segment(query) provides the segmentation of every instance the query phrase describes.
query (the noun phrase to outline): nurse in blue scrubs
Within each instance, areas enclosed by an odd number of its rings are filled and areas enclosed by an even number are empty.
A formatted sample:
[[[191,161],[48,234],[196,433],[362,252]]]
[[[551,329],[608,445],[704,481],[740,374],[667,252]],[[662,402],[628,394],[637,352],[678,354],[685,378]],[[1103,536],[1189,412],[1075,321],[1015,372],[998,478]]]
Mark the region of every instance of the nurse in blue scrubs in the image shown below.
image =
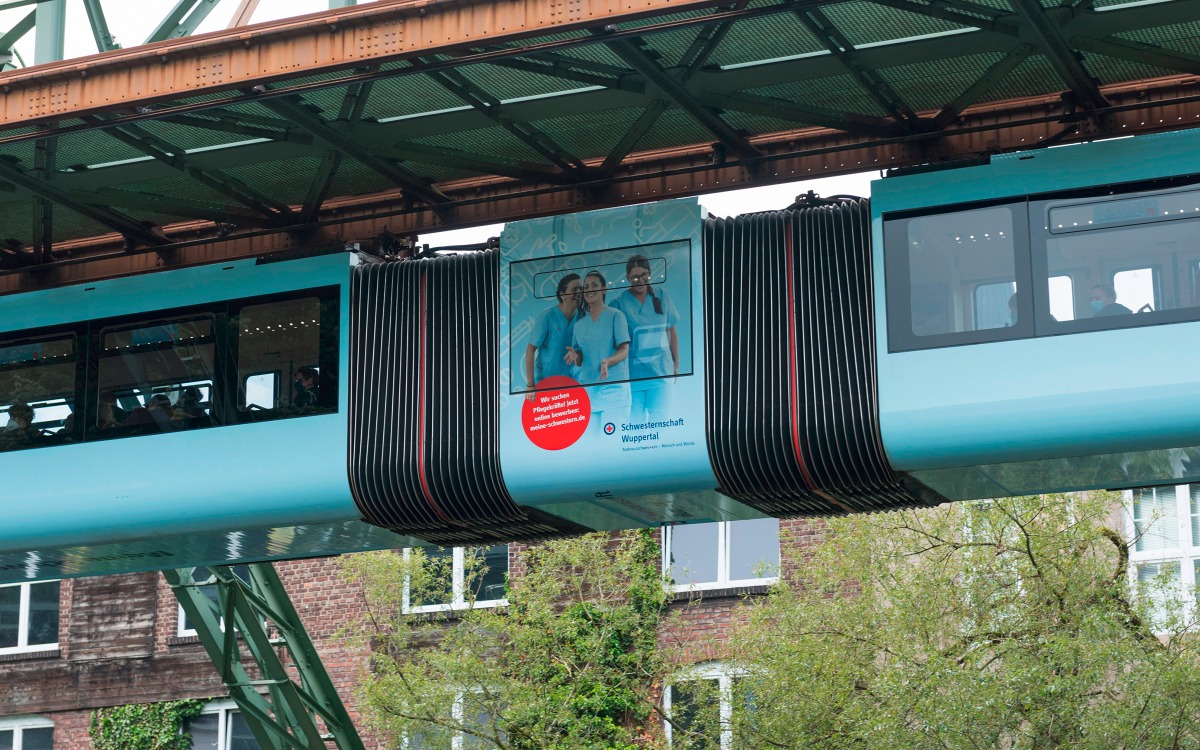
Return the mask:
[[[591,270],[584,277],[583,294],[584,313],[575,324],[572,348],[567,361],[580,367],[580,382],[590,386],[588,390],[591,401],[592,422],[598,432],[608,422],[619,424],[627,420],[631,401],[627,358],[629,353],[630,335],[625,315],[617,309],[606,305],[607,282],[599,271]]]
[[[625,313],[631,334],[629,365],[631,384],[631,418],[633,422],[641,422],[663,414],[669,407],[672,383],[669,379],[678,374],[679,364],[679,350],[676,326],[679,320],[679,314],[665,289],[652,287],[650,261],[643,255],[634,255],[626,263],[626,277],[630,284],[629,288],[616,299],[611,306]]]
[[[550,376],[572,376],[571,368],[566,359],[573,339],[573,329],[581,314],[582,283],[579,275],[571,272],[558,281],[556,292],[557,304],[541,312],[535,320],[531,337],[527,346],[525,358],[525,374],[528,389],[526,399],[530,401],[533,397],[533,389],[537,383]]]

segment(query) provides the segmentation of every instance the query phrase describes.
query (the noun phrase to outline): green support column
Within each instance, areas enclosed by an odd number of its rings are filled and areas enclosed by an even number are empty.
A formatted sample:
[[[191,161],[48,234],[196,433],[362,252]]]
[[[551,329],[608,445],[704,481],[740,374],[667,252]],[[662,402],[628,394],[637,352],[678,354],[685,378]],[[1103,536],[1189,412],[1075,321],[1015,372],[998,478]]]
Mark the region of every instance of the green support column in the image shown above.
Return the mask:
[[[356,0],[329,0],[329,9],[335,9],[345,7],[356,6]]]
[[[34,65],[63,60],[64,55],[65,24],[66,18],[66,0],[47,0],[36,5]]]
[[[239,579],[228,566],[166,570],[162,571],[235,702],[261,747],[267,750],[316,750],[327,746],[345,750],[364,750],[361,740],[273,566],[268,563],[249,564],[249,582]],[[285,647],[299,675],[299,683],[291,679],[276,648]],[[200,587],[216,585],[217,601],[213,602]],[[256,664],[257,677],[252,677],[246,663]],[[317,718],[323,721],[326,731],[321,733]],[[223,627],[232,622],[236,627]]]

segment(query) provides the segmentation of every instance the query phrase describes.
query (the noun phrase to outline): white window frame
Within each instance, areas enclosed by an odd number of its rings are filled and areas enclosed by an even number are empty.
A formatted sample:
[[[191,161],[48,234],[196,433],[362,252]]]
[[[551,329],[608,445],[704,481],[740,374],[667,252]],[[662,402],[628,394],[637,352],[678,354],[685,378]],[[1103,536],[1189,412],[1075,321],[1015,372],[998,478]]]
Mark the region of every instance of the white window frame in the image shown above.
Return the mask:
[[[1138,583],[1138,571],[1140,566],[1147,564],[1175,563],[1179,566],[1180,576],[1179,594],[1184,604],[1184,615],[1189,617],[1194,614],[1196,606],[1194,598],[1188,595],[1195,590],[1197,582],[1195,564],[1200,558],[1200,540],[1192,539],[1190,484],[1156,487],[1161,492],[1170,492],[1173,488],[1175,495],[1176,546],[1150,550],[1136,550],[1137,529],[1135,525],[1133,503],[1134,490],[1123,491],[1123,512],[1129,549],[1128,579],[1131,586],[1136,587]]]
[[[464,690],[457,690],[451,706],[451,718],[460,725],[463,723],[466,708],[465,705],[465,696],[468,691]],[[454,731],[451,737],[451,743],[450,750],[463,750],[467,738],[467,734],[461,731]],[[410,738],[405,736],[402,747],[408,750],[411,748]],[[474,690],[477,693],[482,691]]]
[[[32,586],[48,583],[55,583],[54,579],[49,581],[26,582],[0,585],[1,588],[21,587],[18,609],[18,641],[17,646],[0,648],[0,655],[22,653],[32,653],[57,650],[59,646],[57,635],[53,643],[28,645],[31,589]],[[61,619],[62,610],[60,597],[59,608],[59,614]]]
[[[0,731],[14,731],[14,737],[13,750],[23,750],[23,734],[25,729],[39,729],[48,728],[52,729],[56,726],[53,721],[41,716],[31,715],[27,716],[20,716],[0,718]]]
[[[733,724],[733,680],[745,673],[736,670],[721,662],[699,664],[687,672],[676,682],[686,682],[702,680],[717,681],[720,704],[719,709],[719,719],[721,727],[719,742],[721,750],[734,750]],[[673,685],[669,685],[664,689],[663,704],[668,716],[671,716],[674,690]],[[664,726],[668,747],[673,747],[673,727],[670,722],[664,720]]]
[[[452,547],[452,571],[451,602],[428,605],[414,606],[410,605],[410,582],[407,577],[404,582],[403,601],[402,605],[404,613],[411,614],[457,611],[473,608],[484,608],[508,606],[508,598],[492,599],[476,599],[473,603],[466,598],[465,569],[465,547]],[[411,548],[404,548],[403,553],[406,560],[410,558]],[[511,567],[511,562],[506,560],[506,576]]]
[[[681,592],[723,589],[748,586],[771,585],[779,581],[779,568],[782,564],[782,549],[777,549],[776,575],[746,579],[730,579],[729,566],[730,532],[732,521],[715,522],[719,524],[716,555],[717,561],[718,581],[683,583],[670,584],[671,592]],[[671,574],[671,547],[674,527],[666,526],[663,530],[662,557],[662,570],[665,577]],[[779,546],[779,537],[777,533],[775,545]]]
[[[233,700],[224,699],[207,703],[199,715],[218,715],[218,745],[221,750],[228,750],[232,739],[230,733],[231,715],[241,711]]]

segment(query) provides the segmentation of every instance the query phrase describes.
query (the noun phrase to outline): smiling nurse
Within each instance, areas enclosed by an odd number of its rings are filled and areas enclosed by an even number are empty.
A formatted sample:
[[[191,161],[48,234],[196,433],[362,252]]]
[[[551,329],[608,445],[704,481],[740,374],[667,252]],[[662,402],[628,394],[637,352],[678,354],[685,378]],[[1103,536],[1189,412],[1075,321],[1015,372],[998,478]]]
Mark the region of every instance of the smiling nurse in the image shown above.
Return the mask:
[[[625,314],[632,333],[629,360],[629,370],[631,380],[631,419],[637,423],[668,409],[672,383],[666,379],[679,374],[679,348],[676,327],[680,316],[665,289],[659,288],[657,293],[651,283],[651,263],[644,255],[634,255],[626,263],[626,276],[631,286],[613,302],[612,306]]]
[[[627,420],[631,401],[629,379],[628,357],[630,337],[626,317],[621,311],[606,305],[607,282],[599,270],[588,271],[584,279],[583,298],[585,313],[575,324],[572,346],[567,359],[568,363],[581,366],[580,381],[589,387],[592,409],[592,421],[600,431],[606,422],[617,424]]]

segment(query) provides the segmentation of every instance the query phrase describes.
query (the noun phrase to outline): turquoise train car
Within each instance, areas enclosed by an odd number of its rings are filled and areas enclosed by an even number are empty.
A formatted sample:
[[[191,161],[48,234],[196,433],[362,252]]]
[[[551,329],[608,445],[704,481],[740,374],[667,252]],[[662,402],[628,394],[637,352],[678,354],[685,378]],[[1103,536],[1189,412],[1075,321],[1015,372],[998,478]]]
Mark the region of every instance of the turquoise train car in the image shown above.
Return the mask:
[[[882,179],[871,183],[880,418],[889,463],[952,500],[1066,490],[1184,483],[1200,479],[1200,351],[1187,342],[1200,335],[1200,133],[1193,130],[993,156],[986,164]]]
[[[534,343],[504,305],[505,253],[492,250],[387,262],[339,249],[306,257],[250,259],[0,297],[0,471],[6,520],[0,527],[0,582],[299,557],[418,545],[496,544],[618,527],[873,511],[1015,494],[1200,482],[1200,358],[1186,342],[1200,332],[1200,133],[1182,132],[994,156],[973,165],[896,175],[872,183],[872,197],[720,219],[677,203],[669,232],[637,246],[606,241],[596,226],[643,227],[652,212],[634,207],[537,225],[561,246],[539,308],[562,303],[572,264],[607,258],[605,295],[631,289],[630,266],[644,284],[666,284],[662,236],[680,257],[699,258],[669,296],[696,300],[682,324],[693,365],[668,374],[704,385],[682,405],[696,441],[646,434],[707,464],[701,478],[642,494],[609,491],[602,483],[624,467],[593,462],[599,489],[580,481],[579,469],[560,472],[570,502],[548,503],[506,483],[500,454],[524,433],[503,434],[501,410],[532,401],[537,389],[512,380]],[[582,440],[617,441],[640,420],[604,419]],[[554,482],[560,446],[549,446],[537,460]],[[664,341],[678,331],[629,335]]]
[[[4,483],[5,524],[0,525],[0,581],[181,566],[203,562],[288,557],[402,545],[413,541],[359,522],[346,477],[348,330],[340,323],[348,316],[351,257],[338,254],[279,263],[241,261],[0,297],[0,322],[9,333],[0,337],[0,474]],[[303,396],[292,386],[300,369],[318,374]]]

